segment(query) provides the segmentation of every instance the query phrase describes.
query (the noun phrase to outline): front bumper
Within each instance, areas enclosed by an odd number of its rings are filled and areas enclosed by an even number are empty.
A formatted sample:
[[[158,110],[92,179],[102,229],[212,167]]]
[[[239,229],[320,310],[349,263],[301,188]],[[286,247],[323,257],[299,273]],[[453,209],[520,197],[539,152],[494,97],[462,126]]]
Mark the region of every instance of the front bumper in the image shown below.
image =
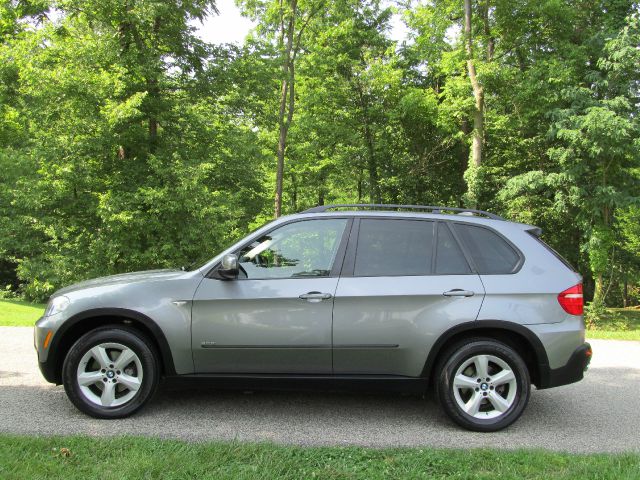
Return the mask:
[[[56,334],[56,325],[51,317],[41,317],[36,323],[34,329],[34,345],[38,359],[38,365],[41,372],[47,382],[59,384],[61,380],[56,373],[56,362],[55,355],[50,354],[54,341],[57,341]],[[45,340],[50,334],[50,341],[45,348]]]
[[[571,356],[565,366],[555,369],[548,369],[541,376],[540,389],[549,388],[565,385],[577,382],[583,379],[584,373],[587,369],[590,363],[592,356],[592,349],[589,343],[585,343],[577,348]]]
[[[39,361],[38,364],[40,370],[43,376],[47,382],[56,384],[60,384],[61,380],[57,374],[56,376],[55,365],[53,362],[43,362]]]

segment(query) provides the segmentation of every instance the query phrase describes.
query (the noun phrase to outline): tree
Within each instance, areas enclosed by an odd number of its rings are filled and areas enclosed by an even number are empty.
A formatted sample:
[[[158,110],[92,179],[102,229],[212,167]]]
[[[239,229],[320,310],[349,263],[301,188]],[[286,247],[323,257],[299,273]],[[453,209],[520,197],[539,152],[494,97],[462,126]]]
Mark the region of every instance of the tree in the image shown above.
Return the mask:
[[[278,138],[276,152],[276,173],[274,203],[274,215],[277,219],[281,215],[282,207],[283,182],[288,133],[293,119],[296,97],[295,91],[296,73],[296,60],[299,54],[304,47],[305,33],[314,19],[326,8],[324,0],[277,0],[249,0],[242,3],[245,13],[255,20],[261,21],[258,33],[268,42],[275,42],[277,49],[282,70],[278,112]]]
[[[89,277],[131,270],[180,266],[212,256],[218,248],[245,233],[248,224],[262,209],[262,150],[254,127],[253,96],[264,92],[238,81],[253,67],[260,79],[260,65],[250,50],[208,49],[190,35],[187,20],[202,10],[182,2],[171,14],[159,14],[167,5],[137,3],[120,6],[132,10],[127,14],[116,5],[69,2],[59,22],[46,21],[39,29],[14,37],[0,52],[2,88],[15,104],[13,126],[4,118],[0,131],[23,132],[0,150],[0,161],[9,173],[3,200],[10,207],[1,209],[0,225],[8,233],[0,241],[0,255],[16,265],[23,291],[29,298],[42,299],[59,286]]]
[[[464,0],[464,40],[465,44],[467,69],[473,92],[475,102],[473,116],[472,144],[469,168],[465,175],[468,185],[468,200],[473,207],[477,207],[478,199],[478,175],[477,171],[482,166],[482,155],[485,131],[484,124],[484,110],[485,106],[484,93],[484,88],[480,83],[475,66],[472,27],[472,0]],[[484,8],[486,12],[485,21],[485,26],[488,30],[488,0],[485,0]],[[493,46],[489,43],[487,58],[489,62],[493,53]]]
[[[394,44],[385,34],[391,18],[391,10],[374,1],[363,2],[335,2],[325,18],[315,24],[316,43],[308,49],[299,66],[299,115],[291,132],[292,144],[291,156],[295,161],[290,173],[296,180],[296,205],[341,201],[348,202],[410,202],[417,198],[426,198],[437,189],[428,176],[415,175],[422,169],[427,168],[431,158],[420,143],[423,139],[441,141],[431,128],[437,121],[424,115],[423,109],[430,109],[432,105],[424,102],[419,90],[406,91],[404,66]],[[421,161],[416,162],[416,155],[422,155]]]

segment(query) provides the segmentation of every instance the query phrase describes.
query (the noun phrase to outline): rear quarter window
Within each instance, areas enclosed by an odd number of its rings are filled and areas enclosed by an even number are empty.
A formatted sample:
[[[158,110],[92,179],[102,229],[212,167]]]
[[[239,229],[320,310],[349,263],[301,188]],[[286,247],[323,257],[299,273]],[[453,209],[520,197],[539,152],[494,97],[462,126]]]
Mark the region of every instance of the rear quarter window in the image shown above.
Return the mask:
[[[521,258],[519,254],[507,241],[494,231],[484,227],[466,224],[455,224],[455,229],[474,262],[479,274],[508,274],[515,273],[521,263]]]

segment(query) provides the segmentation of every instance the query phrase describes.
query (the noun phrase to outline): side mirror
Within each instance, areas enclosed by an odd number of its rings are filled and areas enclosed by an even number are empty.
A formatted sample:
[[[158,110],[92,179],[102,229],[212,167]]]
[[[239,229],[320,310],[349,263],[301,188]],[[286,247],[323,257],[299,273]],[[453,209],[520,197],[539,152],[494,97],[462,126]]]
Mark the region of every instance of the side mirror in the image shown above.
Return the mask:
[[[228,279],[228,280],[237,278],[239,271],[239,266],[238,259],[237,255],[233,254],[225,254],[222,259],[220,268],[218,269],[218,273],[222,279]]]

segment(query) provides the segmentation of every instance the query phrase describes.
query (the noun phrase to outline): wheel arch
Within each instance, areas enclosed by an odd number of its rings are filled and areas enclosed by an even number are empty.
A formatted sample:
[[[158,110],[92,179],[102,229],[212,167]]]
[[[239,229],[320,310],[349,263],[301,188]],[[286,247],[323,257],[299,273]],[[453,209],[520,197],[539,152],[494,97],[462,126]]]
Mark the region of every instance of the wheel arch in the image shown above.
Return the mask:
[[[436,376],[435,369],[441,357],[451,345],[468,338],[482,336],[500,341],[508,345],[521,355],[529,370],[533,384],[540,388],[548,383],[550,372],[547,354],[541,341],[534,333],[522,325],[511,322],[498,320],[478,320],[471,322],[467,322],[451,328],[441,335],[430,350],[421,375],[430,381]]]
[[[99,308],[85,311],[75,315],[64,322],[53,337],[49,349],[49,356],[46,361],[52,380],[57,384],[62,383],[62,366],[65,358],[70,348],[81,336],[94,329],[105,325],[122,324],[137,330],[148,338],[154,345],[159,353],[159,359],[161,375],[176,375],[175,368],[171,351],[165,335],[157,324],[150,318],[142,313],[127,309],[115,308]]]

